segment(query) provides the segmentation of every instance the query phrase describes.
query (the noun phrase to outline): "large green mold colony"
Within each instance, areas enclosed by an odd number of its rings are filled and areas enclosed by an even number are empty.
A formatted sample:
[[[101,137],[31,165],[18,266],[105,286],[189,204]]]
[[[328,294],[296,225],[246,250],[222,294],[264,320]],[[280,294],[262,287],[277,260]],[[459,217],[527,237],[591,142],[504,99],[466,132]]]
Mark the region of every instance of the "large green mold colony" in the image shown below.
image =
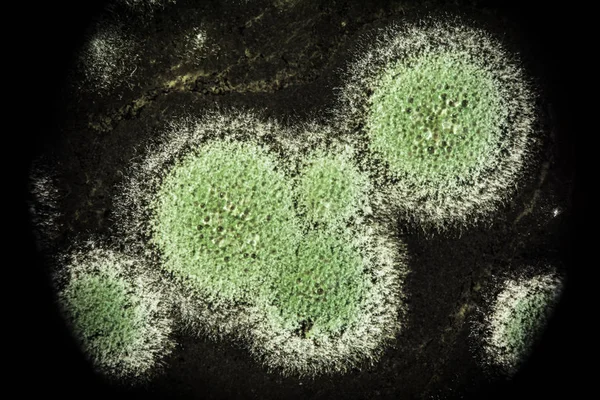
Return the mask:
[[[489,221],[523,181],[525,171],[532,165],[537,133],[534,86],[522,67],[522,61],[491,34],[482,29],[470,27],[450,19],[441,21],[426,21],[405,25],[393,25],[383,30],[376,40],[365,43],[367,47],[349,67],[339,100],[336,123],[369,152],[372,160],[365,163],[379,179],[379,185],[387,187],[387,197],[406,222],[430,233],[464,229],[483,221]]]
[[[495,134],[499,126],[499,94],[492,79],[478,66],[470,62],[464,54],[441,53],[422,57],[406,62],[398,63],[386,70],[371,99],[372,104],[368,127],[372,149],[382,155],[396,174],[413,180],[439,182],[457,177],[466,180],[470,172],[485,162],[495,141]]]
[[[301,232],[294,214],[291,191],[284,175],[278,172],[272,159],[264,150],[255,145],[217,143],[204,147],[182,161],[165,180],[156,198],[156,218],[154,222],[154,241],[163,252],[166,268],[183,278],[193,281],[193,285],[211,298],[221,297],[227,300],[247,301],[252,297],[265,297],[277,272],[277,266],[291,263]]]

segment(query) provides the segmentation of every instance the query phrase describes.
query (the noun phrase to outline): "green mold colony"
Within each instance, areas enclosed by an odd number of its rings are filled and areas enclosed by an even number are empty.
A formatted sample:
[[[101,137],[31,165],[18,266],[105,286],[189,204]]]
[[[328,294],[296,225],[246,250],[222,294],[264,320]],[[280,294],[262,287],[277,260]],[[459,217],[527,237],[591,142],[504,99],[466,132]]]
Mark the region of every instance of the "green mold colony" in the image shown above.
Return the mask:
[[[113,278],[97,276],[88,276],[70,284],[63,294],[65,305],[70,311],[74,317],[73,322],[74,333],[81,339],[85,352],[102,364],[107,354],[125,353],[127,348],[134,344],[138,338],[139,333],[136,329],[136,314],[140,311],[133,306],[129,288],[123,282]]]
[[[66,265],[67,283],[59,293],[59,303],[74,336],[84,353],[96,370],[112,378],[134,378],[143,380],[149,377],[160,358],[171,351],[172,343],[169,338],[171,322],[165,309],[159,304],[163,296],[157,291],[153,290],[151,280],[142,276],[131,280],[127,277],[128,269],[135,265],[132,260],[109,251],[92,250],[71,255],[73,262]]]
[[[153,240],[162,251],[165,262],[164,267],[190,282],[196,288],[213,300],[247,301],[251,298],[264,298],[269,296],[270,285],[277,272],[276,266],[293,263],[294,250],[300,238],[300,227],[294,215],[291,191],[284,175],[276,170],[274,161],[264,150],[255,145],[214,143],[187,157],[175,167],[165,180],[153,206],[156,211]]]
[[[390,203],[396,205],[399,216],[427,232],[440,232],[455,228],[459,230],[490,219],[515,191],[528,168],[533,165],[532,151],[535,147],[538,130],[534,86],[525,73],[517,56],[508,52],[504,45],[484,30],[466,27],[461,21],[425,19],[415,24],[393,25],[384,30],[375,40],[369,37],[357,59],[349,66],[336,110],[336,124],[357,142],[357,146],[370,154],[365,164],[385,192]]]
[[[372,105],[368,126],[372,149],[381,154],[397,175],[418,182],[428,181],[437,183],[456,178],[467,180],[470,173],[484,163],[495,141],[495,134],[499,127],[498,114],[499,94],[488,74],[461,54],[442,53],[418,58],[409,62],[400,62],[386,70],[371,98]]]
[[[539,338],[559,298],[562,288],[562,283],[558,278],[547,276],[538,276],[521,283],[509,281],[496,300],[493,314],[489,319],[489,334],[486,340],[485,348],[489,359],[492,364],[498,365],[509,375],[514,374],[530,354],[536,342]]]
[[[526,354],[528,350],[532,345],[532,340],[536,337],[548,316],[548,305],[551,303],[548,294],[534,294],[524,299],[519,300],[515,305],[509,317],[501,334],[504,342],[508,344],[514,354]]]

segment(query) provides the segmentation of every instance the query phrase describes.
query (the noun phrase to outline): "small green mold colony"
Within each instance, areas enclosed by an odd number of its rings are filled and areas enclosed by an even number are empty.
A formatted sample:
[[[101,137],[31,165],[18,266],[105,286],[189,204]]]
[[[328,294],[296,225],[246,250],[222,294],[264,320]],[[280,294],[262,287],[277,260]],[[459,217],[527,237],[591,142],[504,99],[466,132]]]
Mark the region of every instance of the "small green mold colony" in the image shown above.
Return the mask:
[[[296,194],[298,201],[298,208],[306,220],[313,224],[326,225],[334,225],[345,220],[356,212],[358,207],[364,200],[367,184],[367,178],[360,172],[352,161],[350,152],[340,152],[334,155],[329,154],[323,151],[316,151],[310,158],[301,172],[296,190]]]
[[[469,60],[468,55],[457,53],[433,53],[411,59],[407,62],[398,62],[386,69],[372,95],[368,123],[368,131],[372,149],[383,157],[395,174],[416,181],[442,182],[456,177],[464,179],[469,177],[470,172],[486,162],[486,157],[494,143],[500,122],[498,118],[499,94],[492,79],[486,71]]]
[[[67,270],[70,275],[69,282],[59,293],[60,304],[74,336],[79,343],[83,352],[98,371],[112,377],[121,378],[142,378],[149,373],[154,366],[159,355],[170,352],[170,320],[158,304],[161,294],[149,290],[149,281],[141,277],[130,283],[124,276],[122,268],[132,262],[111,252],[101,252],[95,251],[83,258],[79,257],[80,264],[67,266]]]
[[[153,224],[153,242],[159,246],[164,258],[164,267],[186,281],[211,300],[245,301],[267,298],[270,293],[270,284],[277,273],[277,266],[291,263],[294,255],[293,251],[300,238],[301,232],[295,215],[291,189],[284,174],[277,170],[275,161],[261,146],[247,143],[214,142],[187,156],[175,166],[164,180],[153,206],[155,213]]]
[[[298,254],[295,262],[282,270],[278,284],[278,303],[283,319],[299,330],[304,337],[310,337],[316,334],[337,334],[345,327],[354,323],[362,296],[365,290],[364,284],[363,261],[359,250],[353,247],[351,239],[339,233],[318,230],[308,233],[298,248]]]
[[[496,301],[494,313],[490,320],[490,334],[487,341],[486,350],[493,363],[500,366],[507,374],[514,374],[530,354],[532,349],[543,330],[559,298],[562,288],[562,284],[557,278],[546,276],[539,276],[523,283],[508,282]]]

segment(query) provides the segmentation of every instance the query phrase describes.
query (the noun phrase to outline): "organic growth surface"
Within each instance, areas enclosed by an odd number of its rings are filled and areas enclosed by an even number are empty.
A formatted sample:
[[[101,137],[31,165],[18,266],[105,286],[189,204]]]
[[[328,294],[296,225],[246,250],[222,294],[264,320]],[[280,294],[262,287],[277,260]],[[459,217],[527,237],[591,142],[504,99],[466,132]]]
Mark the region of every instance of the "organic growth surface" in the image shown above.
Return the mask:
[[[474,390],[494,379],[510,379],[527,362],[560,300],[566,276],[559,244],[569,212],[568,180],[555,162],[555,135],[541,86],[515,36],[509,34],[511,25],[465,4],[465,12],[430,11],[431,2],[388,1],[386,7],[355,1],[321,4],[314,0],[270,1],[119,0],[111,4],[89,28],[66,84],[64,137],[34,162],[30,172],[31,214],[39,250],[48,264],[59,311],[81,353],[108,385],[184,397],[208,390],[210,398],[375,398],[377,393],[393,398],[440,398],[450,391]]]
[[[466,181],[472,172],[477,170],[479,165],[486,162],[498,131],[501,116],[500,95],[493,80],[482,67],[469,62],[467,54],[449,54],[424,56],[414,61],[392,67],[386,71],[371,99],[372,105],[369,128],[373,149],[381,153],[395,173],[408,175],[418,183],[425,184],[429,182],[440,183],[456,177]]]

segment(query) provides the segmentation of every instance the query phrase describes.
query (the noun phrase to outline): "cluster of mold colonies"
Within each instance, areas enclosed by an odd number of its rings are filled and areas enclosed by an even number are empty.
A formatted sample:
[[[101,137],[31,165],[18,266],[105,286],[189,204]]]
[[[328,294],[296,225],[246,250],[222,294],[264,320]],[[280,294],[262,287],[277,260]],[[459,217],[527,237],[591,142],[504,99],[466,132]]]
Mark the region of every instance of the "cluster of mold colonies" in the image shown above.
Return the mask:
[[[193,333],[246,340],[250,351],[269,368],[288,374],[311,375],[345,371],[364,362],[376,360],[400,330],[404,311],[402,285],[407,270],[404,245],[397,236],[397,210],[426,228],[442,230],[455,225],[468,226],[490,216],[508,197],[525,170],[534,138],[534,94],[517,58],[486,32],[449,22],[423,21],[415,25],[390,26],[351,64],[332,126],[342,139],[329,137],[331,127],[306,138],[299,128],[285,128],[244,113],[208,114],[172,124],[169,133],[150,139],[144,155],[135,160],[113,205],[120,224],[114,229],[128,255],[84,245],[60,259],[63,266],[56,278],[61,308],[81,348],[98,370],[113,377],[147,379],[173,347],[168,304],[177,306],[184,326]],[[508,282],[496,302],[488,323],[485,351],[490,362],[512,374],[529,353],[558,298],[562,284],[558,278],[543,276],[522,283]],[[87,87],[102,94],[126,84],[137,68],[139,44],[119,25],[99,25],[80,56]],[[206,32],[198,27],[186,34],[183,56],[196,62],[206,52]],[[165,7],[176,0],[119,0],[129,10],[148,12]],[[36,178],[33,191],[54,207],[57,195],[48,177]],[[326,149],[315,143],[314,150],[300,156],[298,138],[316,142],[344,142]],[[154,274],[175,279],[161,286]],[[297,2],[275,1],[280,8]]]
[[[315,150],[298,165],[295,145],[284,138],[298,138],[301,131],[288,132],[274,122],[262,122],[252,115],[239,113],[229,116],[217,113],[176,125],[152,146],[141,163],[134,165],[116,204],[127,247],[153,261],[155,266],[175,278],[173,300],[180,312],[184,331],[208,337],[244,339],[253,355],[269,368],[290,375],[313,375],[343,371],[366,360],[375,360],[399,330],[402,305],[399,289],[405,272],[404,246],[392,237],[392,227],[376,225],[358,217],[367,207],[370,184],[354,164],[351,151],[339,151],[344,146],[332,146],[336,151]],[[280,138],[262,142],[264,136]],[[152,246],[143,245],[149,240]]]

